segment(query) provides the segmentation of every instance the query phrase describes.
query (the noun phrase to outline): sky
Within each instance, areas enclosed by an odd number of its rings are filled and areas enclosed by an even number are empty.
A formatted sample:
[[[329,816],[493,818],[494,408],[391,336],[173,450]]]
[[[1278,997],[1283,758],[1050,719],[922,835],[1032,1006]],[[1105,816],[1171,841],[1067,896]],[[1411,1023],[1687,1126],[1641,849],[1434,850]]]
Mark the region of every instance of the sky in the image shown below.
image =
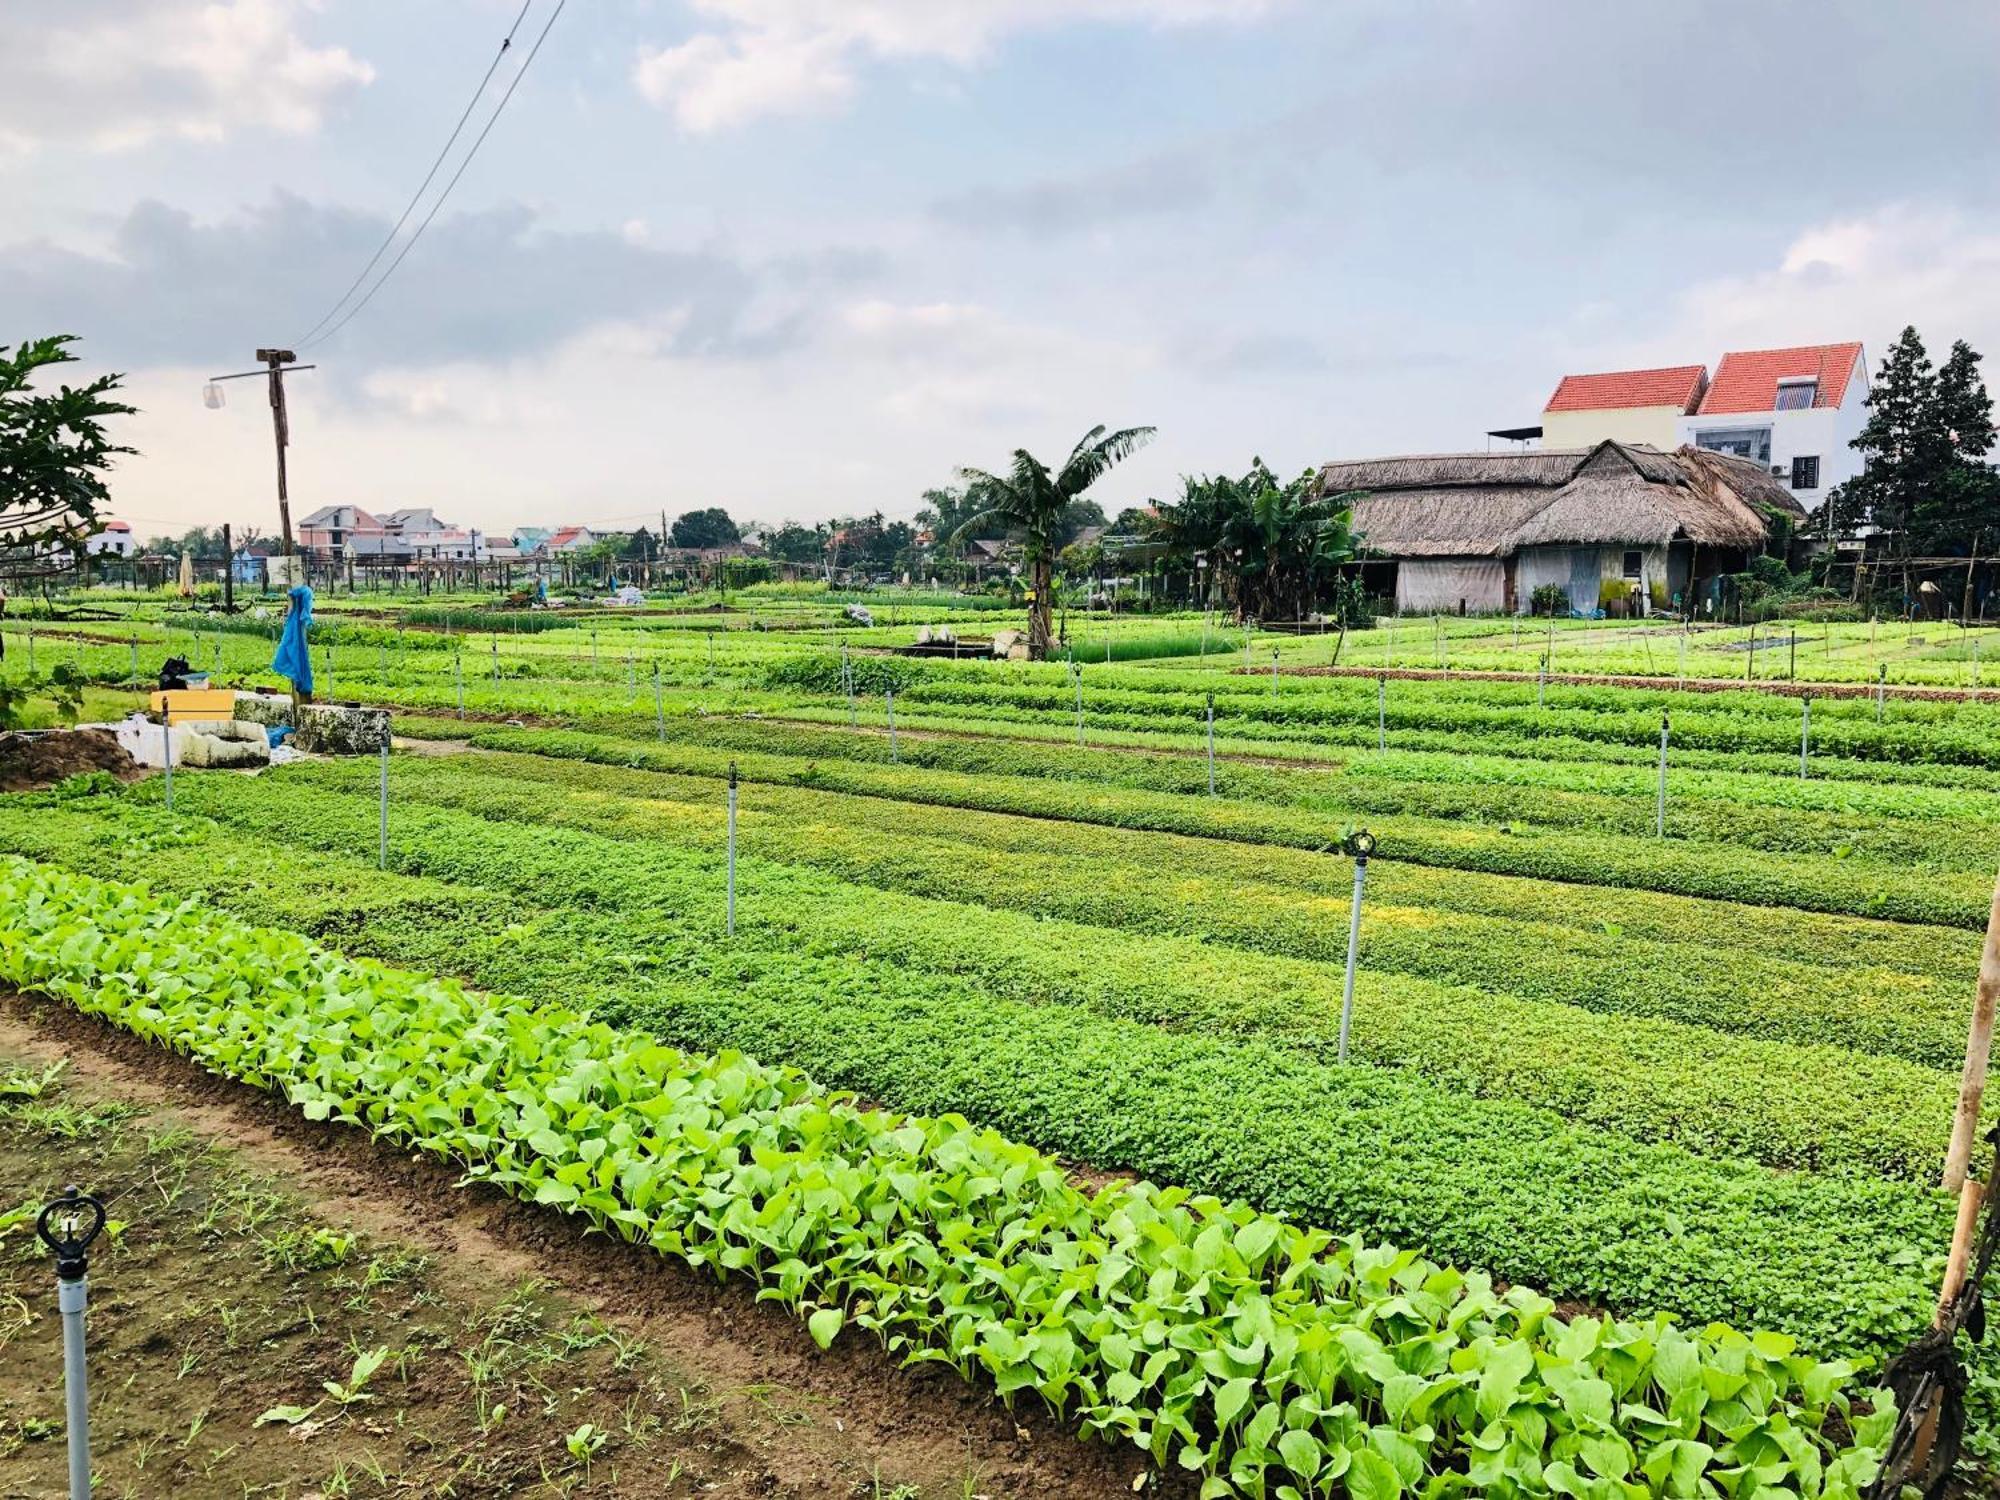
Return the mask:
[[[1156,426],[1156,441],[1100,483],[1106,510],[1178,494],[1181,476],[1387,453],[1484,448],[1488,428],[1532,423],[1563,373],[1718,360],[1725,349],[1862,339],[1872,367],[1907,322],[1941,355],[1954,337],[2000,351],[2000,5],[1904,0],[1091,0],[525,0],[0,0],[0,342],[73,332],[87,373],[122,371],[139,414],[120,423],[114,511],[145,535],[222,522],[276,528],[270,415],[257,382],[235,382],[222,410],[204,408],[202,383],[279,344],[317,367],[292,375],[292,505],[428,506],[488,531],[574,522],[623,529],[710,504],[764,523],[875,511],[907,518],[962,465],[999,469],[1019,447],[1055,462],[1094,424]],[[541,39],[508,104],[424,235],[359,314],[308,345],[408,203],[513,28],[460,152]]]

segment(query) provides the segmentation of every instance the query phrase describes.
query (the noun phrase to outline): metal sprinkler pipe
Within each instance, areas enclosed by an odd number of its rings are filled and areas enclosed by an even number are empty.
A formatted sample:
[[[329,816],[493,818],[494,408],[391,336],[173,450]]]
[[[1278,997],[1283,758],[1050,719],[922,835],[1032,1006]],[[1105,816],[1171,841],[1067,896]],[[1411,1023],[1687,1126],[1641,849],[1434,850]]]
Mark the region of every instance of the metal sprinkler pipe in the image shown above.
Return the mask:
[[[57,1198],[44,1206],[36,1218],[36,1235],[54,1252],[63,1335],[69,1500],[90,1500],[91,1487],[85,1335],[88,1298],[88,1248],[106,1224],[106,1206],[97,1196],[82,1193],[73,1183]]]
[[[1355,865],[1341,1014],[1337,1048],[1337,1061],[1343,1064],[1347,1061],[1354,999],[1361,915],[1368,860],[1376,845],[1375,837],[1364,829],[1353,831],[1343,842],[1343,850],[1353,857]]]

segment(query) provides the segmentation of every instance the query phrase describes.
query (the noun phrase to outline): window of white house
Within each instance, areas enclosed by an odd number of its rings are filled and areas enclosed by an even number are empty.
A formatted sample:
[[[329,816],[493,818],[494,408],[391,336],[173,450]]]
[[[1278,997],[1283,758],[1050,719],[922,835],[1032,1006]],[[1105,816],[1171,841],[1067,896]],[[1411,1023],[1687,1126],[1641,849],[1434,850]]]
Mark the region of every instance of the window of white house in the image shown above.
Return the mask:
[[[1791,462],[1790,487],[1795,490],[1813,490],[1819,488],[1819,456],[1795,455]]]
[[[1817,393],[1817,379],[1781,380],[1776,389],[1775,410],[1783,411],[1807,409],[1813,407]]]
[[[1626,550],[1623,555],[1623,577],[1627,580],[1637,581],[1641,579],[1643,568],[1643,556],[1641,550]]]
[[[1764,464],[1770,464],[1771,428],[1749,428],[1713,429],[1696,433],[1695,444],[1702,449],[1730,454]]]

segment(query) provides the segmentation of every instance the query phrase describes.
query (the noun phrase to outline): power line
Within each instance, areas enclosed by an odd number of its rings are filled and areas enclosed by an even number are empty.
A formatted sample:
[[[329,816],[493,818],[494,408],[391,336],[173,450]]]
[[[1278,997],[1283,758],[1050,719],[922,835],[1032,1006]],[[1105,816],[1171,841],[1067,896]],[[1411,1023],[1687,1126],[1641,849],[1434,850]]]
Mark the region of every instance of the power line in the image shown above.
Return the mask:
[[[315,325],[296,343],[302,347],[339,313],[377,264],[400,232],[450,152],[508,50],[532,0],[523,0],[521,10],[503,40],[450,135],[392,228],[348,287]]]
[[[387,267],[357,303],[322,333],[299,344],[300,349],[329,338],[360,312],[389,279],[421,238],[474,158],[534,60],[551,29],[567,4],[567,0],[559,1],[542,28],[528,54],[463,159],[421,222]]]

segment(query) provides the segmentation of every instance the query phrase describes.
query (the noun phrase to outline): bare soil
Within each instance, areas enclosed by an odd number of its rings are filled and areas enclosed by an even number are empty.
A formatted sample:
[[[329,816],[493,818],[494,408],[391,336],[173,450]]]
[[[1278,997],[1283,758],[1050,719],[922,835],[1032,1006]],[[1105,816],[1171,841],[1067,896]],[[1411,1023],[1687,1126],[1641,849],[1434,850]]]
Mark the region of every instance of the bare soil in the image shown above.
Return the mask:
[[[76,1180],[110,1198],[124,1231],[92,1264],[93,1459],[101,1496],[254,1495],[316,1500],[348,1495],[842,1497],[905,1500],[1101,1497],[1162,1489],[1138,1454],[1078,1440],[1039,1410],[1009,1411],[940,1365],[901,1370],[874,1344],[847,1334],[823,1354],[785,1309],[635,1247],[585,1234],[578,1223],[477,1186],[459,1187],[449,1169],[378,1146],[359,1130],[305,1121],[277,1099],[228,1081],[50,1000],[0,993],[0,1216]],[[59,1332],[49,1259],[19,1226],[0,1230],[0,1500],[64,1494]],[[389,1349],[363,1400],[344,1406],[321,1383],[346,1383],[358,1351]],[[65,1071],[39,1098],[23,1098],[19,1081],[59,1062]],[[586,1465],[566,1443],[586,1423],[605,1438]],[[312,1408],[296,1424],[258,1417],[286,1405]]]
[[[111,732],[99,729],[83,729],[0,734],[0,792],[30,791],[50,787],[74,775],[103,770],[127,781],[138,780],[144,773]]]

